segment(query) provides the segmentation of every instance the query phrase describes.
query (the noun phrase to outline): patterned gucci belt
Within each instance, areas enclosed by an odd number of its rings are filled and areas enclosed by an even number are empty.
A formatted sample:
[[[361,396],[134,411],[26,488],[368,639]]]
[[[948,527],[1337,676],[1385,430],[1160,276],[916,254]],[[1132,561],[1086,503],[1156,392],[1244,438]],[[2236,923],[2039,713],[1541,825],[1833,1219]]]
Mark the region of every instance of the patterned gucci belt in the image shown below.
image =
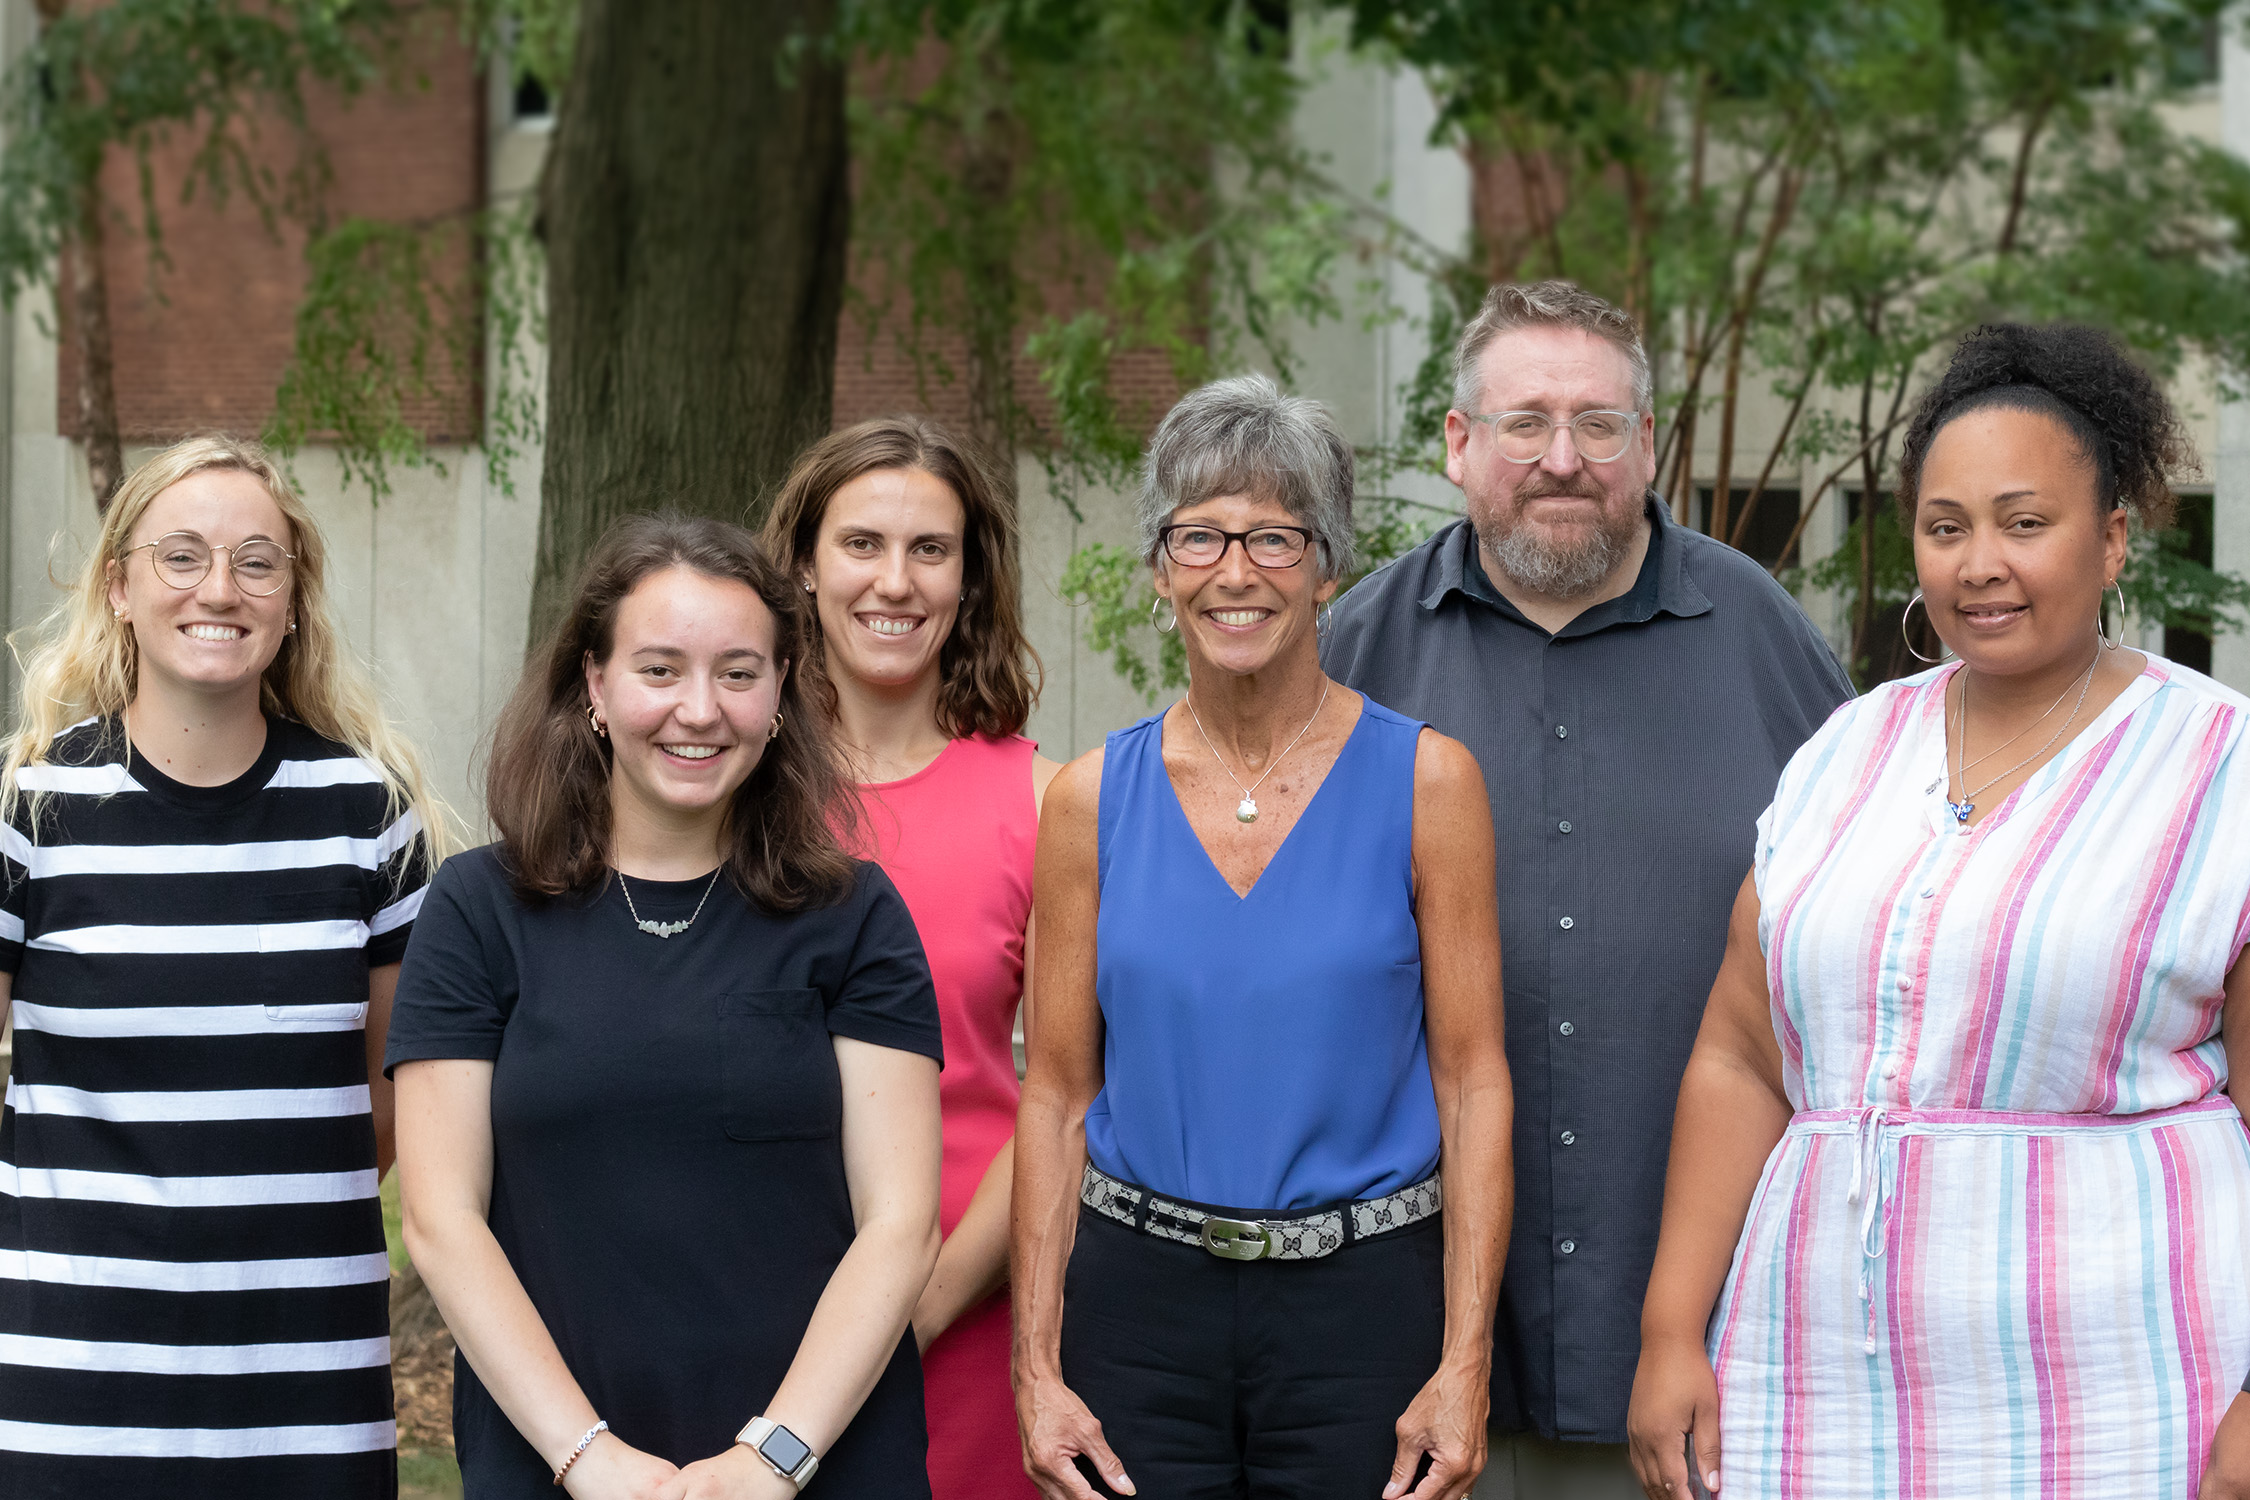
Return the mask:
[[[1151,1190],[1110,1176],[1089,1164],[1082,1182],[1081,1201],[1095,1212],[1146,1234],[1202,1248],[1219,1257],[1238,1261],[1320,1259],[1356,1242],[1415,1224],[1440,1213],[1443,1192],[1437,1174],[1387,1196],[1296,1213],[1251,1219],[1235,1218],[1155,1194]]]

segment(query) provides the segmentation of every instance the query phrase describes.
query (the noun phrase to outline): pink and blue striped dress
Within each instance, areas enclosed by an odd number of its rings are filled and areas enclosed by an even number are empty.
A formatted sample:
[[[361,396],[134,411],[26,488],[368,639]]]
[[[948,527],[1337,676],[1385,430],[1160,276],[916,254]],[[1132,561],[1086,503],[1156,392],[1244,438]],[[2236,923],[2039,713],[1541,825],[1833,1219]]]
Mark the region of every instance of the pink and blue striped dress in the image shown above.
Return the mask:
[[[1943,690],[1953,666],[1888,685],[1841,709],[1791,760],[1760,826],[1755,862],[1761,936],[1794,1119],[1764,1169],[1712,1328],[1727,1499],[2193,1497],[2216,1424],[2250,1369],[2250,1136],[2225,1092],[2221,986],[2250,934],[2250,701],[2191,671],[2152,657],[2144,673],[2059,755],[1966,833],[1946,813]]]

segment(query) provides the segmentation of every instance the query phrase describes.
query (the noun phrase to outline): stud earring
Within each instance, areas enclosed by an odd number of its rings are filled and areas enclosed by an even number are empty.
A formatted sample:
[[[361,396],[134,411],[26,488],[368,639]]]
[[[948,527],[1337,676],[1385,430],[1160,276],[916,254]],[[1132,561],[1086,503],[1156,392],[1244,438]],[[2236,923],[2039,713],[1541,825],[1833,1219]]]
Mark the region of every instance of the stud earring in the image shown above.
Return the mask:
[[[587,713],[590,726],[597,736],[603,738],[608,738],[608,730],[605,721],[600,717],[597,706],[590,702]]]

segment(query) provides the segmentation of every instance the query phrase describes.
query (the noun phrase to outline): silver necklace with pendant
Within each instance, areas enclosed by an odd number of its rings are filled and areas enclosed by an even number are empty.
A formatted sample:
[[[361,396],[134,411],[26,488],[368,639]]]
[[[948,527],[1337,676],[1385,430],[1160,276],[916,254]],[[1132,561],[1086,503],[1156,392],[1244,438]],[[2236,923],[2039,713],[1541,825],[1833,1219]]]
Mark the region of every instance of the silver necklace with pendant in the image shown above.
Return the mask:
[[[2097,648],[2094,658],[2079,681],[2077,697],[2069,714],[2040,748],[2003,772],[1972,789],[1966,783],[1964,766],[1958,764],[1965,753],[1968,679],[1962,678],[1962,697],[1957,724],[1955,760],[1957,767],[1954,774],[1963,787],[1958,803],[1947,797],[1947,806],[1956,821],[1958,831],[1965,836],[1970,831],[1969,820],[1975,810],[1974,797],[2047,753],[2074,720],[2083,703],[2100,660],[2100,652]]]
[[[1325,678],[1323,690],[1314,714],[1287,747],[1277,755],[1257,781],[1245,787],[1226,763],[1205,731],[1193,706],[1191,693],[1182,697],[1200,734],[1216,760],[1240,789],[1242,796],[1235,813],[1238,821],[1245,824],[1254,823],[1260,814],[1253,796],[1256,789],[1309,732],[1324,707],[1330,684]]]
[[[2058,696],[2042,714],[2027,724],[2015,734],[1970,762],[1957,768],[1956,775],[1964,777],[1967,771],[2009,747],[2052,714],[2071,693],[2071,687],[2067,685]],[[1942,773],[1925,790],[1926,794],[1936,793],[1948,778]],[[1966,683],[1964,682],[1964,699],[1966,692]]]
[[[633,902],[626,877],[619,870],[618,879],[632,917],[639,930],[665,940],[686,930],[700,914],[724,866],[718,869],[714,870],[705,891],[696,908],[687,919],[673,922],[661,922],[640,918]]]

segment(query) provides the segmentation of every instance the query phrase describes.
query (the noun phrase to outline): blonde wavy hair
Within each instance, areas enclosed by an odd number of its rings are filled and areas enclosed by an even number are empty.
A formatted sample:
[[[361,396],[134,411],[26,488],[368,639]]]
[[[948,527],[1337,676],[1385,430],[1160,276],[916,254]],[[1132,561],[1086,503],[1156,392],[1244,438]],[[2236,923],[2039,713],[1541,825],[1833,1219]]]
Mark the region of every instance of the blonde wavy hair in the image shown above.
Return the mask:
[[[137,691],[137,649],[131,626],[113,615],[108,599],[111,563],[122,567],[131,535],[158,494],[191,475],[215,470],[245,473],[260,482],[290,525],[290,599],[297,625],[263,675],[261,705],[351,749],[382,775],[394,817],[409,808],[418,814],[433,863],[454,848],[452,814],[430,788],[416,747],[387,722],[369,672],[345,643],[330,610],[325,579],[326,547],[313,515],[269,454],[258,444],[223,436],[201,436],[176,443],[149,458],[125,478],[107,508],[99,539],[78,578],[40,627],[27,654],[14,634],[7,638],[23,667],[17,726],[7,738],[0,768],[0,822],[12,820],[18,807],[20,770],[44,761],[59,735],[87,717],[120,718]]]

